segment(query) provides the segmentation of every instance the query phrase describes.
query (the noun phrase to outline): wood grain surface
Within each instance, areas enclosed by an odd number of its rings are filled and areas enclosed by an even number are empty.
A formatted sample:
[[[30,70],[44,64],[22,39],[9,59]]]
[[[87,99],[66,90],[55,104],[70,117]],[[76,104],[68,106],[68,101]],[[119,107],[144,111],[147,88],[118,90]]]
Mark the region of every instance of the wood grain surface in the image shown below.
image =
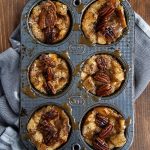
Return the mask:
[[[135,111],[136,109],[135,116],[136,116],[135,123],[135,136],[133,144],[131,148],[131,150],[146,150],[150,149],[150,141],[149,143],[150,137],[150,83],[149,85],[144,92],[136,102],[135,105]],[[10,46],[9,40],[8,39],[10,35],[17,25],[19,23],[20,19],[21,12],[24,5],[27,0],[0,0],[0,52],[4,51],[4,50]],[[150,24],[150,0],[129,0],[129,1],[135,10]]]

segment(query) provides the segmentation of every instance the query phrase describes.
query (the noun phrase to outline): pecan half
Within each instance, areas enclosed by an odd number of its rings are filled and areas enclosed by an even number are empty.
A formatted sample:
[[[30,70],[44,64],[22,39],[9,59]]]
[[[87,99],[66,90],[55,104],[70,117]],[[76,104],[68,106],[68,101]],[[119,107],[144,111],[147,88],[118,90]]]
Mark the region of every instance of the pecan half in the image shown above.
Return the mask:
[[[54,74],[50,71],[51,69],[51,68],[46,70],[48,71],[45,73],[44,72],[44,76],[46,80],[44,87],[48,93],[51,93],[56,94],[56,91],[53,85],[52,86],[52,82],[54,79]]]
[[[106,70],[108,66],[108,64],[107,59],[101,56],[100,55],[97,59],[96,57],[96,62],[99,69],[102,70]]]
[[[43,114],[42,117],[43,120],[51,120],[55,119],[58,115],[58,113],[55,109],[51,109],[51,110]]]
[[[109,150],[109,148],[106,142],[100,138],[99,137],[95,137],[97,138],[94,138],[93,142],[93,146],[95,150]]]
[[[108,137],[111,133],[113,128],[113,125],[109,124],[108,126],[103,129],[102,130],[99,134],[99,138],[104,139]]]
[[[45,19],[46,21],[46,11],[44,10],[42,10],[39,16],[38,24],[40,28],[41,29],[42,29],[46,28],[46,24]]]
[[[48,1],[43,1],[41,4],[41,8],[44,9],[48,10],[51,9],[54,11],[56,11],[57,10],[55,4],[50,0],[46,0]]]
[[[116,37],[114,29],[110,26],[109,21],[110,20],[112,15],[115,13],[115,9],[114,2],[110,1],[99,10],[99,13],[96,25],[95,26],[95,31],[97,32],[101,32],[101,34],[103,34],[108,42],[110,43],[115,41]]]
[[[96,120],[95,118],[96,123],[99,127],[104,128],[108,123],[109,122],[108,118],[103,116],[98,113],[96,115]]]
[[[48,81],[47,86],[48,84],[48,87],[52,90],[50,91],[54,94],[56,94],[57,91],[56,90],[52,84],[52,83]]]
[[[112,88],[110,84],[105,84],[107,85],[103,85],[99,87],[96,91],[97,96],[107,96],[111,94],[112,94]]]
[[[52,72],[52,68],[48,67],[47,70],[47,79],[45,80],[50,81],[54,80],[54,73]]]
[[[49,43],[53,43],[57,37],[58,35],[58,31],[55,27],[57,19],[56,7],[54,3],[53,2],[49,0],[50,1],[44,2],[42,3],[41,6],[42,9],[40,14],[39,17],[38,23],[40,28],[41,29],[43,30],[45,37],[45,42],[49,44]]]
[[[42,119],[38,125],[38,130],[42,133],[44,141],[44,143],[47,145],[51,145],[56,139],[57,141],[58,135],[58,133],[55,129],[53,125],[49,123],[45,120]]]
[[[102,31],[102,33],[109,42],[111,42],[115,41],[116,37],[114,30],[111,26],[107,27]]]
[[[110,2],[108,6],[108,4],[103,6],[99,11],[99,17],[101,18],[102,17],[106,18],[110,18],[114,12],[115,9],[113,5],[112,6]]]
[[[104,31],[107,26],[108,26],[107,23],[110,18],[114,12],[115,10],[114,6],[110,4],[109,5],[107,4],[103,6],[99,11],[99,13],[97,21],[95,28],[96,33],[97,32],[100,31]]]
[[[52,68],[56,66],[55,62],[53,61],[52,60],[47,54],[42,54],[39,58],[39,59],[43,65],[43,68],[46,64],[47,67],[52,67]]]
[[[56,12],[55,12],[51,9],[49,10],[48,11],[45,22],[46,22],[46,26],[52,28],[55,26],[57,18]]]
[[[45,2],[44,1],[42,5],[41,6],[42,10],[39,16],[39,20],[38,23],[41,29],[43,29],[49,27],[53,28],[56,23],[57,18],[56,11],[56,7],[53,2],[49,1]]]
[[[48,43],[53,43],[53,41],[55,41],[58,36],[59,33],[58,30],[59,29],[48,27],[45,29],[44,30],[45,38],[45,42]]]
[[[53,85],[52,86],[52,82],[55,78],[55,74],[53,70],[52,69],[56,66],[56,62],[51,59],[48,55],[44,54],[40,56],[39,60],[41,61],[42,66],[41,70],[42,68],[42,73],[46,81],[43,86],[44,88],[47,92],[47,93],[51,93],[56,94],[56,91]]]
[[[94,75],[94,79],[97,81],[101,82],[103,84],[109,84],[110,82],[110,77],[105,73],[100,71],[98,72]]]

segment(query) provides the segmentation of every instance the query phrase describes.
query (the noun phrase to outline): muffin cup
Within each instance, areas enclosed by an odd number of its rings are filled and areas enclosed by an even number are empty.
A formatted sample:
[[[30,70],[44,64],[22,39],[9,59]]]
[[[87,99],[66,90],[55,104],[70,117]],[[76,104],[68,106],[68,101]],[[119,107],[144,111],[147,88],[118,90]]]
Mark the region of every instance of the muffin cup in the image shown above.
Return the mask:
[[[70,18],[70,25],[69,29],[67,33],[63,39],[55,43],[49,44],[45,44],[47,43],[42,42],[35,37],[32,32],[29,22],[30,15],[34,7],[41,3],[42,2],[44,1],[42,0],[37,0],[36,3],[34,3],[30,9],[29,13],[28,11],[27,20],[27,25],[28,31],[30,35],[34,41],[44,46],[48,47],[52,46],[50,47],[58,46],[68,41],[71,35],[72,35],[73,21],[74,15],[70,8],[67,4],[67,3],[59,1],[57,2],[61,2],[61,3],[66,5],[68,9],[68,14]],[[43,0],[46,1],[48,0]],[[52,0],[55,1],[57,0]]]
[[[34,109],[30,114],[26,125],[26,132],[29,133],[27,129],[27,126],[29,122],[32,117],[36,112],[44,107],[49,106],[55,106],[59,108],[63,111],[64,111],[66,115],[68,116],[69,120],[70,130],[67,142],[60,146],[59,148],[61,148],[65,147],[65,146],[69,140],[71,136],[72,132],[72,122],[70,118],[71,117],[69,113],[68,115],[68,112],[65,110],[63,109],[65,108],[63,108],[57,104],[53,103],[47,103],[43,104],[35,108]],[[36,147],[34,143],[32,142],[30,138],[28,138],[29,141],[33,147]]]
[[[114,52],[106,51],[101,52],[95,53],[89,56],[82,64],[80,70],[81,73],[82,71],[82,69],[84,65],[88,59],[95,55],[99,55],[104,54],[109,55],[116,59],[122,67],[123,70],[125,75],[125,79],[121,84],[121,85],[118,90],[117,90],[113,93],[107,96],[97,96],[93,94],[90,92],[88,92],[82,85],[82,89],[88,93],[90,94],[88,95],[94,96],[98,99],[100,100],[103,99],[105,100],[112,99],[115,97],[117,97],[120,93],[121,95],[121,93],[125,88],[128,82],[129,70],[129,66],[125,60],[122,56],[118,56],[115,54],[115,50]]]
[[[73,66],[70,60],[66,58],[61,54],[57,52],[47,51],[43,52],[42,52],[33,58],[33,59],[30,63],[28,67],[28,71],[27,73],[29,85],[31,86],[33,92],[38,95],[45,98],[51,98],[56,99],[66,94],[71,87],[73,82],[73,75],[72,77],[73,71]],[[62,90],[57,93],[53,95],[50,95],[42,93],[36,89],[35,88],[32,84],[30,80],[30,68],[34,61],[38,58],[43,54],[49,54],[49,53],[58,55],[58,56],[64,60],[65,60],[65,61],[67,64],[69,71],[69,81]]]
[[[124,113],[118,109],[119,108],[115,106],[110,104],[100,103],[102,104],[98,104],[94,105],[87,109],[87,111],[83,113],[83,114],[80,121],[80,136],[82,140],[89,150],[93,150],[92,146],[89,145],[85,140],[82,134],[82,128],[84,120],[87,114],[95,108],[100,107],[106,107],[111,109],[114,110],[119,114],[125,119],[126,119]],[[124,133],[125,133],[125,136],[127,141],[125,142],[128,143],[128,133],[129,131],[128,130],[128,126],[127,126]],[[115,150],[121,150],[122,148],[125,147],[126,144],[125,145],[122,147],[118,148],[115,148]]]
[[[128,10],[124,4],[124,1],[121,1],[121,5],[123,6],[125,15],[126,23],[127,23],[127,27],[124,29],[122,34],[116,41],[109,44],[102,44],[94,43],[90,45],[101,47],[105,47],[105,46],[109,47],[107,46],[111,47],[118,44],[127,34],[128,36],[129,28],[130,16]],[[81,19],[81,23],[84,16],[86,11],[90,6],[92,4],[98,0],[93,0],[89,2],[83,10],[83,11],[80,21]],[[82,24],[81,26],[81,29],[82,33],[86,39],[88,39],[85,34],[82,28]]]

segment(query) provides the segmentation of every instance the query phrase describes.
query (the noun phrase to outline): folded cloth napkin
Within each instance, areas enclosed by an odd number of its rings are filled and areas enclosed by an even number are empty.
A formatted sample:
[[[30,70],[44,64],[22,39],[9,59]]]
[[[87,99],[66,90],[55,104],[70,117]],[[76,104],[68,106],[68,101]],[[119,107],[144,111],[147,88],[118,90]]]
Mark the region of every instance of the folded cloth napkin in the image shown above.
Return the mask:
[[[23,145],[19,139],[19,137],[17,131],[18,124],[19,102],[19,76],[20,72],[19,71],[20,43],[20,39],[19,26],[14,32],[10,38],[10,41],[12,45],[12,48],[10,48],[4,52],[0,54],[0,150],[24,150]],[[136,18],[135,33],[135,100],[137,99],[144,90],[148,84],[150,79],[150,28],[149,26],[139,15],[135,14]]]

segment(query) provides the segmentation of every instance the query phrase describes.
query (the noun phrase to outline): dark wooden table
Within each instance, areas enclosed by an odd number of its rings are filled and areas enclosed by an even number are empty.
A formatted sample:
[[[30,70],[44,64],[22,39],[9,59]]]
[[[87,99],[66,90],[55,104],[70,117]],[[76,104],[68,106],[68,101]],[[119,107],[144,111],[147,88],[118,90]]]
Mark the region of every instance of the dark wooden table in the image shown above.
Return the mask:
[[[150,83],[149,86],[147,88],[137,101],[136,100],[135,107],[136,111],[135,116],[136,116],[135,123],[135,136],[133,144],[131,148],[131,150],[146,150],[150,149],[150,141],[149,143],[150,137]],[[17,25],[19,23],[20,17],[21,12],[24,5],[27,0],[0,0],[0,52],[4,51],[4,50],[10,46],[8,39],[10,35]],[[150,0],[129,0],[134,9],[150,24]]]

